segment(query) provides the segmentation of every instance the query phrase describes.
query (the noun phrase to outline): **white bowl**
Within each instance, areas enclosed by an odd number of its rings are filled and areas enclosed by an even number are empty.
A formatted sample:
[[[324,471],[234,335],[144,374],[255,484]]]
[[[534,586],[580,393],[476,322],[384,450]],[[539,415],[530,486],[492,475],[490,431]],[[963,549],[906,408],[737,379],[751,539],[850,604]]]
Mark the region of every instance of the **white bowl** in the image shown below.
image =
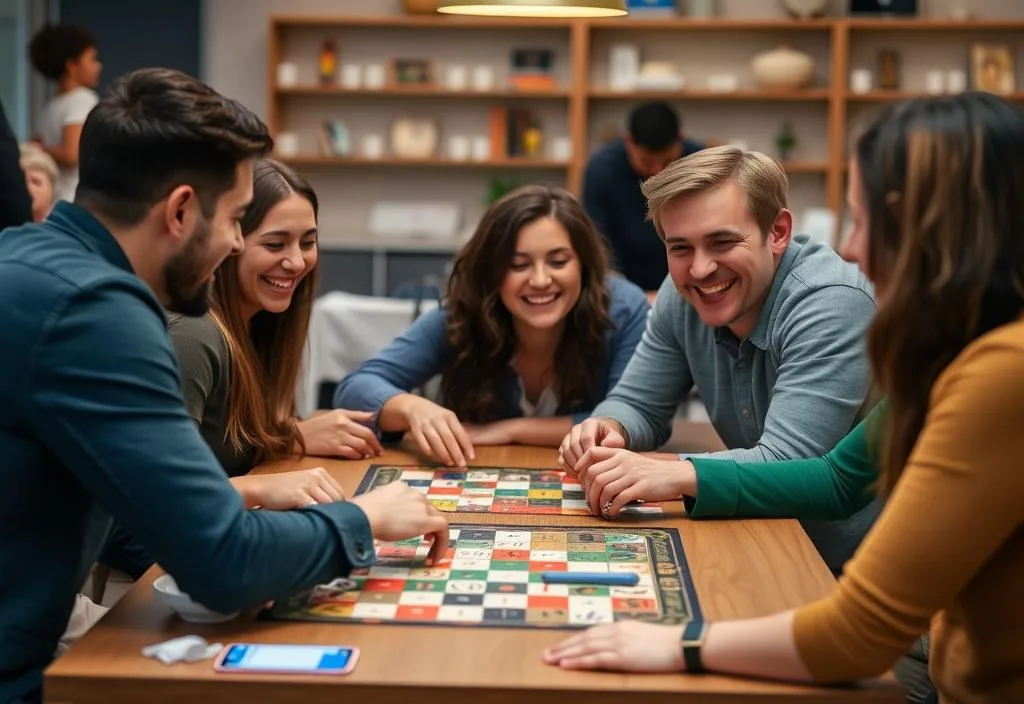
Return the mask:
[[[156,579],[153,583],[154,595],[157,601],[171,608],[183,620],[194,623],[217,623],[230,620],[238,616],[240,612],[225,614],[213,611],[194,601],[185,593],[179,590],[173,577],[167,573]]]

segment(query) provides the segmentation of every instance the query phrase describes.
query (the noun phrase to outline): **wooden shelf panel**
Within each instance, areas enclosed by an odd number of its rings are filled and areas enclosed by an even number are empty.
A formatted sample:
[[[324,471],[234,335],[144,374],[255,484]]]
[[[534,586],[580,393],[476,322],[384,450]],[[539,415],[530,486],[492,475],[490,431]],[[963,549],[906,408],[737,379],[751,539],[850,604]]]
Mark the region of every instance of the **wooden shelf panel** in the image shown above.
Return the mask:
[[[625,17],[621,18],[585,20],[594,30],[626,30],[719,31],[764,31],[768,30],[821,31],[831,30],[836,20],[826,18],[809,20],[720,18],[703,19],[682,17],[664,18]]]
[[[413,168],[444,168],[467,169],[495,168],[508,169],[567,169],[568,163],[556,160],[521,158],[495,159],[482,161],[466,160],[460,161],[439,157],[420,159],[407,159],[389,156],[376,159],[361,157],[339,157],[312,155],[291,157],[276,157],[289,164],[298,167],[342,167],[361,166]]]
[[[306,85],[304,86],[278,86],[271,88],[277,95],[318,96],[383,97],[424,97],[466,99],[568,99],[570,94],[566,89],[536,90],[503,89],[486,91],[464,90],[450,90],[437,86],[389,86],[378,89],[368,88],[351,89],[338,86],[328,86]]]
[[[1024,31],[1024,20],[967,20],[899,18],[892,18],[851,18],[842,20],[851,30],[870,31],[946,31],[965,32],[988,31]]]
[[[588,91],[588,97],[592,99],[607,100],[671,99],[686,100],[730,101],[827,101],[831,95],[829,89],[810,89],[793,91],[777,90],[741,89],[734,91],[713,91],[704,89],[658,90],[616,91],[610,89],[599,88]]]
[[[924,92],[876,90],[866,93],[859,93],[847,92],[846,96],[846,100],[850,102],[890,102],[906,100],[923,97],[943,97],[940,95],[932,95]],[[1015,101],[1024,101],[1024,92],[1017,92],[999,96],[1008,100]]]
[[[824,162],[796,161],[782,162],[783,169],[789,174],[820,174],[825,175],[828,171],[829,167],[828,163]]]
[[[437,14],[438,15],[408,16],[403,15],[385,16],[290,15],[276,15],[271,17],[271,23],[283,27],[295,28],[348,27],[371,28],[453,28],[494,29],[501,30],[509,28],[560,28],[568,30],[572,25],[572,20],[555,18],[501,18],[457,16]]]

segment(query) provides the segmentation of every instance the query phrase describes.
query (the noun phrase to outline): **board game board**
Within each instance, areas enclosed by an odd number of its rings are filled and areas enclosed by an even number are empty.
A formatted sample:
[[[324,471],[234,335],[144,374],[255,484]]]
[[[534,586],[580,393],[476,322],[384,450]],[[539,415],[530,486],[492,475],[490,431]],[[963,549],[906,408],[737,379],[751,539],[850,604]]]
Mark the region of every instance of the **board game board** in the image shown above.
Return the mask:
[[[370,465],[355,494],[360,494],[399,479],[413,488],[424,493],[434,506],[445,512],[576,515],[592,515],[586,503],[583,489],[575,477],[562,471],[499,467],[476,467],[465,470],[452,470],[447,468],[419,465]],[[666,509],[661,503],[637,503],[624,506],[623,514],[636,516],[645,514],[662,515]],[[681,502],[677,512],[682,513]]]
[[[498,626],[546,628],[575,628],[616,620],[633,619],[677,625],[702,618],[678,532],[674,529],[562,527],[538,527],[466,524],[451,527],[447,558],[434,568],[422,565],[429,547],[420,538],[394,543],[378,543],[376,565],[274,604],[263,616],[276,620],[324,621],[328,622]],[[640,577],[636,587],[546,584],[540,576],[544,572],[634,572]]]

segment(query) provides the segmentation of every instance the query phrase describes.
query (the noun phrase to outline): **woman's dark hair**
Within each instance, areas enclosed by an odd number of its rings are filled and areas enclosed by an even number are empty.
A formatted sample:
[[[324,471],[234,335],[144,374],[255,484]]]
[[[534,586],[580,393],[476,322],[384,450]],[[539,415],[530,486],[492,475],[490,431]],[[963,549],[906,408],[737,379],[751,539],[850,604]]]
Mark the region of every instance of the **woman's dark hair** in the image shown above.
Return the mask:
[[[555,357],[555,390],[562,414],[589,407],[604,355],[604,333],[612,326],[609,316],[610,298],[605,284],[609,268],[608,248],[577,200],[565,190],[540,186],[525,186],[507,194],[487,209],[474,234],[456,258],[447,291],[447,338],[456,354],[441,378],[442,402],[464,421],[478,424],[498,419],[507,399],[512,396],[514,380],[510,365],[517,346],[512,317],[500,299],[500,287],[510,268],[521,229],[536,220],[550,216],[565,228],[581,269],[581,296],[567,318]]]
[[[893,489],[924,424],[932,388],[942,371],[976,338],[1017,318],[1024,309],[1024,211],[1019,203],[1024,189],[1024,112],[1008,102],[988,93],[971,92],[956,96],[918,99],[890,108],[857,140],[856,157],[868,214],[868,272],[876,285],[880,305],[869,333],[869,355],[881,389],[888,397],[887,421],[882,433],[880,490],[884,495]]]

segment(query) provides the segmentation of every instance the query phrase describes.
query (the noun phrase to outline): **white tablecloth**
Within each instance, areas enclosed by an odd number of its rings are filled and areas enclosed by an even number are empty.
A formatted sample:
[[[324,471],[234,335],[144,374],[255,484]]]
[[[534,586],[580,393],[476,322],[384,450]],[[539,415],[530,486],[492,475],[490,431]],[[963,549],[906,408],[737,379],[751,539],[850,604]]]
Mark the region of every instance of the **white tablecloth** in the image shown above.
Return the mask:
[[[300,417],[305,417],[317,409],[319,387],[324,382],[337,382],[366,359],[374,355],[412,324],[416,301],[410,300],[358,295],[336,291],[317,298],[311,316],[306,362],[297,394],[297,409]],[[438,301],[427,298],[420,303],[420,314],[437,307]]]

